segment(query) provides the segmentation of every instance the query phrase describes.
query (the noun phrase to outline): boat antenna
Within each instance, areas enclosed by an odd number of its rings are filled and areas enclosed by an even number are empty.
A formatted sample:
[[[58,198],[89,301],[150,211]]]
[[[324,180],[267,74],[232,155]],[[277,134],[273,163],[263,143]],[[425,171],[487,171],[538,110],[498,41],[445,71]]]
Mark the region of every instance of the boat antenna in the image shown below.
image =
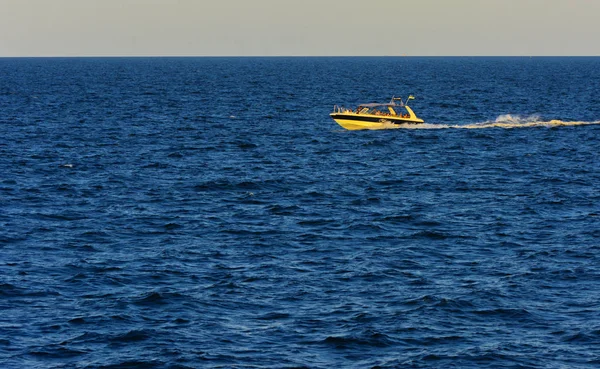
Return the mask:
[[[399,100],[400,102],[400,106],[404,106],[404,104],[401,97],[395,98],[397,97],[392,97],[392,99],[391,104],[395,104],[394,102],[395,100]]]

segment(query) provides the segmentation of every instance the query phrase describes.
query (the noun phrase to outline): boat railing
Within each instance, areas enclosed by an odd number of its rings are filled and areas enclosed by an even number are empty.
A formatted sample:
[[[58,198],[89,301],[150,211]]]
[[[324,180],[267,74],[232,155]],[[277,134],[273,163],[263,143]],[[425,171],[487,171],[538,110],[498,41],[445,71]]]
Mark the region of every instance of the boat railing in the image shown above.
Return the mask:
[[[334,105],[334,109],[333,112],[336,113],[348,113],[352,112],[351,110],[343,107],[342,106]]]

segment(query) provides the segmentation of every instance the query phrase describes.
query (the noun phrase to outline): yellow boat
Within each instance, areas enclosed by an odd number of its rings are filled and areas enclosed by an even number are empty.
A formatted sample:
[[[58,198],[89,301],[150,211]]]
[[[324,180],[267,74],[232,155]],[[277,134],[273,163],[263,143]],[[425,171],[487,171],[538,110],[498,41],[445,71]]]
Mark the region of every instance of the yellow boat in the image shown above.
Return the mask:
[[[334,106],[334,110],[330,115],[339,125],[348,130],[377,129],[383,129],[398,128],[399,125],[410,124],[419,124],[424,122],[422,119],[418,118],[414,112],[407,104],[409,100],[413,100],[414,96],[409,96],[405,102],[400,98],[393,97],[389,103],[371,103],[359,105],[357,109],[353,110],[338,106]]]

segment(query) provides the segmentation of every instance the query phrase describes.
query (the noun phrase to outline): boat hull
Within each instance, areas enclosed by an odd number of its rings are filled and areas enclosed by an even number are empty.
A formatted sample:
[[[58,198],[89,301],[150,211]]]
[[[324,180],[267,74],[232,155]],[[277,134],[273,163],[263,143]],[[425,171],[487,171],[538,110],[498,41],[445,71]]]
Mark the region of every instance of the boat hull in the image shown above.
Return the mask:
[[[400,125],[411,124],[419,124],[424,122],[420,119],[405,118],[386,116],[364,115],[356,114],[332,113],[330,115],[339,125],[348,130],[382,129],[390,129],[399,128]]]

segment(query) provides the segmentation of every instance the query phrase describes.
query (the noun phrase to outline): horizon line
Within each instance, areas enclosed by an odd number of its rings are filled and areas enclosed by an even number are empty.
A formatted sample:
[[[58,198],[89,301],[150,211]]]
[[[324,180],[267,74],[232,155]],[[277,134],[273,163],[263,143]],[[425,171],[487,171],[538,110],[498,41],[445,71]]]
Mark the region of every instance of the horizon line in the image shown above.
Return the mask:
[[[255,55],[26,55],[22,56],[0,55],[0,59],[15,58],[107,58],[384,58],[451,58],[472,57],[476,58],[481,57],[509,57],[518,58],[571,57],[600,57],[600,55],[493,55],[402,55],[260,55]]]

